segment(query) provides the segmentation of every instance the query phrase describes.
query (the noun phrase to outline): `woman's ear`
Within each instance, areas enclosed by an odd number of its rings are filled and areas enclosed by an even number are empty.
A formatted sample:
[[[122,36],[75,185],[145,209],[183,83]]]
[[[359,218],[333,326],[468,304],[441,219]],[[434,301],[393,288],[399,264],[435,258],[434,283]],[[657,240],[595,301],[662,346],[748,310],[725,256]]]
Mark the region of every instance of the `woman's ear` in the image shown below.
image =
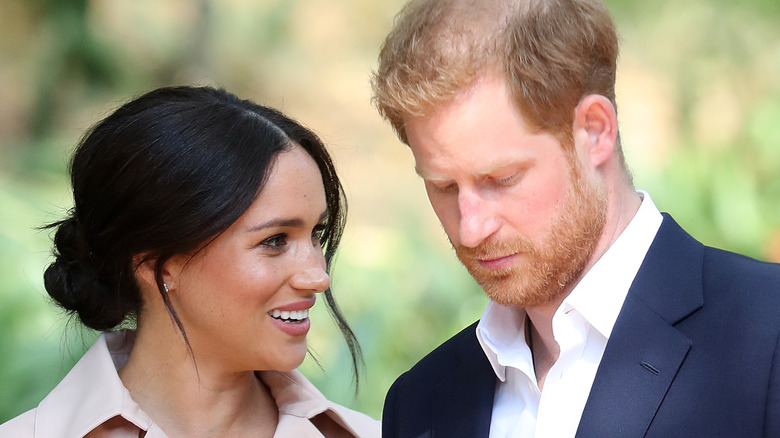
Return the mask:
[[[149,253],[137,253],[133,258],[133,265],[135,269],[135,276],[142,290],[148,290],[155,291],[155,296],[159,290],[156,278],[156,267],[158,259],[155,257],[151,257]],[[161,280],[168,290],[175,288],[176,279],[169,268],[171,264],[170,260],[166,260],[161,270]]]
[[[593,94],[583,98],[575,109],[574,125],[575,139],[579,138],[584,142],[585,150],[591,165],[597,167],[609,160],[616,148],[616,141],[618,129],[616,111],[610,100],[603,96]]]

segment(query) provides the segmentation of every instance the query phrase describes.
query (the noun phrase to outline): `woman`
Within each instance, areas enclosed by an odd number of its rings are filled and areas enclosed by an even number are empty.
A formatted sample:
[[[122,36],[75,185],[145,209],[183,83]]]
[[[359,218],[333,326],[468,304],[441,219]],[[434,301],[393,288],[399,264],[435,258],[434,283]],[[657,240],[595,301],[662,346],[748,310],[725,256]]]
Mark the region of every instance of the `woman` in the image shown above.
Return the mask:
[[[308,310],[314,305],[316,293],[323,293],[357,364],[360,355],[358,343],[335,304],[329,288],[328,266],[341,237],[345,214],[342,189],[327,151],[316,135],[279,112],[212,88],[175,87],[155,90],[127,103],[91,129],[77,148],[70,167],[75,205],[67,218],[55,224],[55,261],[45,270],[45,287],[54,300],[92,329],[105,331],[63,381],[35,408],[0,426],[0,436],[196,437],[201,436],[305,437],[379,436],[378,421],[328,401],[296,370],[307,352]],[[106,331],[134,323],[136,330]]]

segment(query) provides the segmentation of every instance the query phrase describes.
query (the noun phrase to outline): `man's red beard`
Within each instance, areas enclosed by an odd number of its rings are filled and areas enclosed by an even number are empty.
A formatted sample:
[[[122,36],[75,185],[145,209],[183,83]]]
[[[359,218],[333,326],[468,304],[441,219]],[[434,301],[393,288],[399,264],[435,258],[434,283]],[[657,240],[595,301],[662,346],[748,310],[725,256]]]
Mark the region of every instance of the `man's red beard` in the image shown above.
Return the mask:
[[[515,236],[508,240],[489,239],[474,248],[455,246],[457,256],[475,279],[483,288],[488,297],[497,303],[510,306],[529,307],[545,304],[562,296],[571,283],[578,280],[594,250],[602,233],[606,217],[607,201],[606,194],[585,179],[577,167],[570,166],[570,185],[559,215],[553,219],[552,226],[541,242],[534,244],[523,236]],[[511,266],[501,269],[485,269],[477,259],[493,259],[517,253],[520,259]]]

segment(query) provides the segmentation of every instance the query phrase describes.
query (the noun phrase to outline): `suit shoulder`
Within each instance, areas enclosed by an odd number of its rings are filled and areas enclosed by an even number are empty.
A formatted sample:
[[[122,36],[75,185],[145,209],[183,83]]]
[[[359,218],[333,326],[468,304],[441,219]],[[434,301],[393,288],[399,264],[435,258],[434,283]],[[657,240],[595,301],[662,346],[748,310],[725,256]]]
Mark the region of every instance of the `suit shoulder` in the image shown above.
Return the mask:
[[[780,327],[780,264],[757,260],[744,255],[705,246],[703,274],[705,301],[713,305],[713,298],[727,309],[731,309],[731,315],[748,315],[753,322],[764,321],[762,325]]]
[[[451,425],[453,419],[446,416],[441,417],[442,410],[453,413],[451,403],[462,407],[470,403],[492,407],[496,375],[480,346],[476,334],[476,322],[450,338],[420,360],[408,371],[401,375],[392,385],[386,396],[382,419],[383,436],[396,437],[426,436],[432,424],[438,421],[438,427],[442,427],[441,420]],[[436,405],[439,409],[439,416],[435,415]],[[489,425],[489,409],[487,419]]]
[[[780,297],[777,292],[780,284],[780,264],[758,260],[744,255],[720,249],[705,246],[704,267],[704,278],[712,278],[727,285],[738,284],[745,288],[752,286],[773,289],[775,296]]]
[[[427,381],[437,380],[441,376],[448,370],[460,363],[461,359],[464,355],[469,356],[475,353],[481,353],[481,349],[476,334],[477,321],[445,341],[440,345],[421,359],[408,371],[404,375],[405,379],[411,382],[420,379]]]

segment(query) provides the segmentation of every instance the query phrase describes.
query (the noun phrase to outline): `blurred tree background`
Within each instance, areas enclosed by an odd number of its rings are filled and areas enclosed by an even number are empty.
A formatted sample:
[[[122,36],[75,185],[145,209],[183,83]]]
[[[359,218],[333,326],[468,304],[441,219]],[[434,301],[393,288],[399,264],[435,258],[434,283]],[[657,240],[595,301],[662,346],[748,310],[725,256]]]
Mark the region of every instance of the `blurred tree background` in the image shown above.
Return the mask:
[[[354,398],[346,348],[322,306],[315,308],[310,344],[324,369],[308,359],[301,368],[328,397],[379,418],[384,394],[394,378],[439,343],[480,315],[485,298],[453,255],[413,171],[412,157],[370,106],[369,78],[380,44],[403,0],[95,0],[3,0],[0,4],[0,344],[0,423],[36,405],[89,346],[96,335],[67,320],[48,300],[40,278],[50,256],[49,235],[35,228],[60,217],[71,205],[67,174],[67,159],[82,132],[129,98],[155,87],[182,83],[221,86],[239,95],[283,110],[317,131],[332,150],[350,202],[350,218],[334,274],[334,290],[364,349],[366,364],[359,395]],[[780,262],[780,3],[776,0],[607,1],[617,21],[623,43],[618,80],[618,102],[624,147],[638,187],[649,190],[661,210],[671,212],[682,225],[705,243]]]

